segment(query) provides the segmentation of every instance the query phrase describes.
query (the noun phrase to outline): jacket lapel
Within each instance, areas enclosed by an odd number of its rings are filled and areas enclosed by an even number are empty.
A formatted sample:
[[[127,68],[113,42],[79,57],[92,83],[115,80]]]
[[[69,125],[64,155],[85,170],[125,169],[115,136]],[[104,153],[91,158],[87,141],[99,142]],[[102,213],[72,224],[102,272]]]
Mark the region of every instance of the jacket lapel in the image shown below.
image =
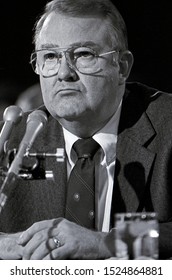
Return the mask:
[[[115,173],[114,188],[112,208],[112,214],[119,212],[133,212],[142,211],[145,206],[145,197],[149,192],[149,188],[152,171],[154,165],[155,155],[149,148],[149,145],[153,140],[156,135],[154,128],[147,115],[146,111],[148,104],[143,100],[139,100],[143,98],[137,94],[136,96],[127,96],[124,101],[121,116],[117,146],[116,166]],[[150,208],[145,210],[153,211],[153,207],[150,202]]]

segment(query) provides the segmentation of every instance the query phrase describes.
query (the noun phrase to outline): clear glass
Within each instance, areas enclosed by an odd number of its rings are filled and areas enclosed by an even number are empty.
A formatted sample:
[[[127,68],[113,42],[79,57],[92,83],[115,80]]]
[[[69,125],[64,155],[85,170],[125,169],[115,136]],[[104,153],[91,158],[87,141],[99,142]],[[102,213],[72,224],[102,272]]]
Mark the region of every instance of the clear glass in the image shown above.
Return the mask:
[[[81,46],[83,47],[67,48],[69,49],[59,48],[49,48],[45,49],[37,50],[31,54],[31,57],[30,62],[32,65],[34,72],[39,75],[40,73],[45,77],[49,77],[53,76],[57,74],[59,70],[62,57],[65,56],[65,58],[69,67],[74,70],[78,70],[80,73],[87,74],[93,74],[97,73],[102,70],[101,69],[99,63],[99,58],[113,53],[117,53],[119,51],[113,50],[112,50],[108,52],[100,54],[97,54],[96,51],[88,47],[85,47]]]
[[[157,217],[156,213],[151,213],[148,212],[144,213],[121,213],[115,215],[115,244],[117,252],[117,256],[124,256],[124,252],[121,252],[121,248],[125,248],[125,255],[129,259],[158,259],[159,255],[159,229],[158,224]],[[121,246],[118,245],[121,244]]]

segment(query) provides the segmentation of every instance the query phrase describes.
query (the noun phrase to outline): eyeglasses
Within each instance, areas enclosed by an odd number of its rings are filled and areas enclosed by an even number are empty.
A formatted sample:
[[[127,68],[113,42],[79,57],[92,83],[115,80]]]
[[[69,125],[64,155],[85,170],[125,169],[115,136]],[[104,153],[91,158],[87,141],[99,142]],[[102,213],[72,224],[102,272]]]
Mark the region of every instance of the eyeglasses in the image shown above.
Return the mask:
[[[31,54],[31,57],[30,62],[32,66],[32,67],[36,74],[42,74],[44,78],[45,77],[51,77],[57,74],[59,70],[61,62],[62,57],[65,56],[68,66],[75,71],[78,70],[80,73],[85,74],[95,74],[101,71],[98,58],[101,57],[114,53],[118,53],[118,51],[117,50],[113,50],[105,53],[99,54],[94,50],[89,47],[74,47],[66,49],[62,48],[49,48],[45,49],[37,50]]]

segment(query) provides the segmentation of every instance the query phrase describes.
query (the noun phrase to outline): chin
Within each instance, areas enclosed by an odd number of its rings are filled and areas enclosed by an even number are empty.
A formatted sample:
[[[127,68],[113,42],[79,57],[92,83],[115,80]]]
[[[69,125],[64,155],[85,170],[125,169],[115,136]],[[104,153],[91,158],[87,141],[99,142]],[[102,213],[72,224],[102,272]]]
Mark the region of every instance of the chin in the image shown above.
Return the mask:
[[[63,119],[69,121],[77,121],[75,120],[79,119],[79,117],[76,113],[62,112],[64,113],[60,112],[54,112],[56,113],[52,113],[52,116],[56,119],[58,120]]]
[[[80,110],[79,111],[77,106],[77,108],[72,108],[72,106],[65,106],[65,109],[63,105],[62,107],[58,107],[54,108],[51,107],[49,111],[52,116],[56,119],[58,120],[60,119],[64,119],[64,120],[72,122],[73,121],[78,121],[78,120],[83,118],[86,112],[86,109]]]

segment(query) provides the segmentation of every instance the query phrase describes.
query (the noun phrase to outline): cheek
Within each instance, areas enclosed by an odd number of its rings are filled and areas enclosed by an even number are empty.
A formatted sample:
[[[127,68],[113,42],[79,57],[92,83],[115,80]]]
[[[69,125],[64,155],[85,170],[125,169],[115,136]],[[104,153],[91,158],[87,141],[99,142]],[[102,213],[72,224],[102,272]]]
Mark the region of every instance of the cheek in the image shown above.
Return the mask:
[[[95,79],[89,80],[87,82],[87,91],[89,98],[93,100],[98,103],[104,102],[107,103],[110,98],[111,100],[114,95],[114,92],[117,90],[118,86],[118,77],[116,72],[115,74],[114,70],[112,75],[112,72],[108,72],[104,75],[100,77],[95,77]]]
[[[49,102],[51,97],[51,93],[50,95],[52,88],[52,83],[50,83],[46,78],[46,81],[43,77],[42,80],[40,77],[40,84],[43,98],[44,102]]]
[[[46,91],[50,86],[49,80],[47,80],[51,78],[44,78],[40,76],[40,84],[42,91]]]

